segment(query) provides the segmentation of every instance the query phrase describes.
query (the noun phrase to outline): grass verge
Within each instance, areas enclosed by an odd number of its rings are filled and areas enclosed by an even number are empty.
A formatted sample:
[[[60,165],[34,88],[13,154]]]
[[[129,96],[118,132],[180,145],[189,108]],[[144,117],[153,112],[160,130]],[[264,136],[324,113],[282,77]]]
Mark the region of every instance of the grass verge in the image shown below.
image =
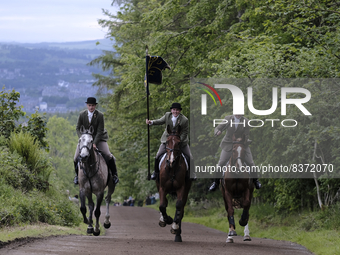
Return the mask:
[[[250,214],[249,228],[251,237],[264,238],[289,241],[300,244],[312,252],[317,255],[335,255],[340,254],[340,240],[339,221],[336,216],[339,212],[337,205],[327,211],[319,212],[306,212],[287,215],[283,215],[277,214],[272,206],[266,205],[256,205],[251,207]],[[227,216],[223,204],[216,202],[202,204],[199,206],[186,206],[185,215],[182,222],[189,222],[199,224],[228,233],[229,227]],[[243,210],[235,210],[235,214],[236,230],[239,235],[243,235],[244,228],[237,224]],[[166,212],[170,215],[175,215],[175,201],[170,201]],[[158,210],[159,204],[147,206]]]
[[[36,223],[38,224],[23,225],[19,226],[7,227],[2,228],[0,232],[0,242],[9,242],[18,239],[29,237],[42,238],[50,236],[67,235],[82,235],[86,234],[86,230],[87,226],[82,225],[75,227],[68,227],[53,225],[42,223]]]

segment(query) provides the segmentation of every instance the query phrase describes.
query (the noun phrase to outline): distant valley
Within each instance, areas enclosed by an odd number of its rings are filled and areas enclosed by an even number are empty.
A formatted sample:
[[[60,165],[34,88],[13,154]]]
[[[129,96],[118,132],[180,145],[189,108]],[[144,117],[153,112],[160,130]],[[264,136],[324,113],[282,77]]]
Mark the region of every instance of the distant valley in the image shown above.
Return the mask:
[[[109,39],[100,40],[77,42],[55,43],[16,43],[0,42],[0,84],[2,88],[13,89],[20,92],[20,102],[26,112],[33,112],[37,109],[46,112],[63,112],[74,111],[84,107],[84,100],[90,96],[95,96],[98,88],[91,86],[95,81],[91,73],[96,73],[105,74],[97,67],[88,65],[89,62],[101,54],[103,50],[113,50],[112,43]]]

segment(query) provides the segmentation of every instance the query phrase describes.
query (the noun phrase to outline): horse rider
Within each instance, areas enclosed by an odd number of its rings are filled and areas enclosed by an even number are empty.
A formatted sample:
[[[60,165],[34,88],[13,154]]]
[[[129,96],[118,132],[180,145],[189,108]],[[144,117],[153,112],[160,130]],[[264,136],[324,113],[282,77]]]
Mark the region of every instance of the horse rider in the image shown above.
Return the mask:
[[[219,135],[226,129],[228,129],[220,145],[222,149],[219,161],[218,166],[222,167],[226,165],[232,154],[233,144],[233,135],[235,134],[236,137],[241,137],[245,134],[245,160],[246,164],[250,167],[255,166],[252,155],[249,145],[252,142],[249,139],[250,128],[248,124],[248,119],[240,115],[230,115],[225,117],[226,122],[220,124],[216,127],[214,132],[215,136]],[[256,172],[251,172],[251,176],[253,177],[253,182],[256,188],[256,189],[260,189],[262,185],[258,180]],[[220,178],[215,178],[209,189],[210,192],[215,191],[219,186]]]
[[[88,130],[91,125],[94,130],[93,135],[93,145],[94,149],[98,149],[104,158],[111,172],[113,178],[112,179],[115,185],[119,182],[115,161],[115,157],[111,153],[107,144],[108,136],[106,129],[104,127],[104,116],[102,112],[96,110],[97,103],[96,98],[92,97],[88,97],[86,102],[87,109],[80,112],[77,123],[76,129],[78,137],[82,135],[80,131],[81,126],[85,126],[83,127]],[[78,185],[78,159],[80,152],[78,143],[75,153],[74,158],[74,166],[76,175],[74,179],[74,183]]]
[[[182,108],[180,103],[173,103],[170,108],[171,112],[166,112],[164,116],[159,119],[154,120],[150,120],[146,119],[146,124],[151,125],[161,125],[165,124],[166,127],[169,125],[171,130],[181,125],[180,143],[180,147],[182,152],[186,157],[187,159],[190,158],[190,160],[193,164],[193,159],[188,142],[189,123],[188,118],[184,116],[181,112]],[[151,180],[156,180],[159,173],[159,157],[165,153],[166,153],[166,143],[168,135],[169,135],[166,128],[161,139],[161,144],[155,158],[155,167],[154,171],[151,176]],[[191,173],[193,174],[192,180],[197,180],[195,173]]]

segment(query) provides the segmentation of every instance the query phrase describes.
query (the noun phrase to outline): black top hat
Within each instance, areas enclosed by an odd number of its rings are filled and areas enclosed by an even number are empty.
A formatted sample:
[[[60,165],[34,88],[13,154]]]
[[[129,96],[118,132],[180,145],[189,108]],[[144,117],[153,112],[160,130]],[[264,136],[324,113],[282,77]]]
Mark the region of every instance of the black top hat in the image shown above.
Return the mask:
[[[97,104],[96,99],[97,98],[92,97],[88,97],[87,100],[88,101],[84,103],[88,104]]]
[[[170,109],[175,108],[182,110],[181,105],[180,103],[173,103],[171,107],[170,108]]]

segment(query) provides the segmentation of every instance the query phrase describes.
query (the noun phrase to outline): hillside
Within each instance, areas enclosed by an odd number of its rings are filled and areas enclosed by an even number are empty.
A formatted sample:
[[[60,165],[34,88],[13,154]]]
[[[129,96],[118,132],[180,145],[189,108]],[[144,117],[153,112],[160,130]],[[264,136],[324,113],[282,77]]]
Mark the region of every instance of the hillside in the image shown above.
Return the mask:
[[[69,42],[65,42],[61,43],[57,42],[52,42],[30,43],[8,42],[1,42],[0,40],[0,45],[15,45],[19,46],[33,49],[50,48],[66,49],[73,50],[81,50],[83,49],[88,50],[92,49],[97,50],[111,50],[114,42],[110,39],[100,39],[96,40],[83,41]]]
[[[20,102],[24,107],[26,111],[34,111],[37,106],[39,107],[41,102],[47,103],[47,108],[52,112],[63,112],[76,109],[84,106],[84,99],[89,96],[94,96],[97,90],[90,87],[95,81],[92,75],[94,73],[104,74],[100,69],[94,66],[88,66],[89,62],[103,53],[103,50],[110,50],[110,46],[111,40],[99,40],[61,43],[0,43],[0,85],[11,89],[15,89],[21,93],[21,98]],[[46,93],[47,88],[53,92]],[[50,105],[56,109],[49,109]],[[62,93],[57,92],[61,89]],[[100,44],[96,45],[97,41]]]

